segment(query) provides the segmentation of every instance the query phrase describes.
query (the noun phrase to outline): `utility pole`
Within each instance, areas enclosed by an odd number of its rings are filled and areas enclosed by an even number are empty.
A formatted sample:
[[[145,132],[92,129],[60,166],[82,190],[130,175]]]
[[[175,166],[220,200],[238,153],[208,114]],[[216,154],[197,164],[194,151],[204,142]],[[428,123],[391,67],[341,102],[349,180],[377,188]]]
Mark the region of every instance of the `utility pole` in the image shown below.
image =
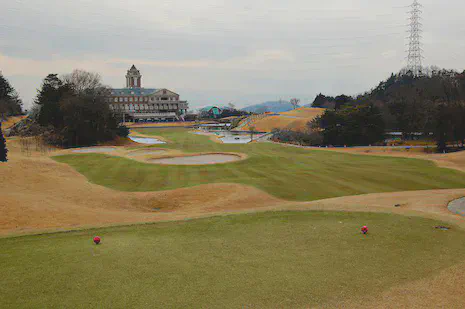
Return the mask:
[[[415,77],[419,77],[422,73],[422,60],[423,58],[421,54],[422,52],[421,43],[422,25],[421,21],[422,5],[417,1],[419,0],[414,0],[413,4],[410,7],[412,11],[409,11],[410,17],[408,18],[410,21],[408,33],[409,33],[408,66],[409,71],[411,71]]]

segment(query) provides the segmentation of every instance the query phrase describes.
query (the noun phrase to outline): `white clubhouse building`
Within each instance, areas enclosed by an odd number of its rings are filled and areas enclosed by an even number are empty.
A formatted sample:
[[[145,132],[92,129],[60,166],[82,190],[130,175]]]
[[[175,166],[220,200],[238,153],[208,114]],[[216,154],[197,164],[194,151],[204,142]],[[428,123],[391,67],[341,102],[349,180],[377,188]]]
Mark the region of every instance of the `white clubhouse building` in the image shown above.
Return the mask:
[[[183,120],[183,116],[189,107],[187,101],[180,101],[179,94],[164,88],[157,89],[151,88],[142,88],[142,76],[134,65],[127,71],[126,80],[126,88],[116,89],[112,89],[111,94],[108,100],[110,104],[110,109],[116,114],[126,121],[170,121]]]

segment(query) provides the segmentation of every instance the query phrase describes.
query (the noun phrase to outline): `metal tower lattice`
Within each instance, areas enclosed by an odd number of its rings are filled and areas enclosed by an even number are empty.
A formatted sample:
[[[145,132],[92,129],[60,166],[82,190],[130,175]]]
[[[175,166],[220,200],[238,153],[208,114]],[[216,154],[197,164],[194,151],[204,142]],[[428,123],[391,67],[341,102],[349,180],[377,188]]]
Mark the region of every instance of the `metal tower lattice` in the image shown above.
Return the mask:
[[[409,13],[410,15],[409,19],[410,21],[408,33],[409,33],[408,64],[408,68],[413,74],[416,78],[422,74],[422,50],[421,46],[422,30],[421,16],[422,10],[421,11],[422,5],[417,1],[419,0],[414,0],[413,4],[410,6],[411,10]]]

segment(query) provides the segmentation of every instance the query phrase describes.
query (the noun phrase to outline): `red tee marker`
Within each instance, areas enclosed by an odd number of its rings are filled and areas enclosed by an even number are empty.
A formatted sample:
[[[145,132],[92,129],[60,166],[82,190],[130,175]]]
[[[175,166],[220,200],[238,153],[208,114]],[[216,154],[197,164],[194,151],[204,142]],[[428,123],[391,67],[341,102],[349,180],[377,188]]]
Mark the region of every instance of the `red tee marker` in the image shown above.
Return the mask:
[[[93,239],[94,243],[97,245],[100,243],[101,239],[99,236],[95,236]]]
[[[361,229],[361,231],[363,234],[367,234],[368,232],[368,227],[367,226],[363,226]]]

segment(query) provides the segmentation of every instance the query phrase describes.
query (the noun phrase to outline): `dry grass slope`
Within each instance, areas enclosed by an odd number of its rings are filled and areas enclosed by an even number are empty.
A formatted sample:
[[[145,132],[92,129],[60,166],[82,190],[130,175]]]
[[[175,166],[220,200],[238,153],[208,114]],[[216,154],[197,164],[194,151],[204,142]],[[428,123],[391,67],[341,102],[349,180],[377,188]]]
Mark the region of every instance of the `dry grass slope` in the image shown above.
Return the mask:
[[[309,108],[303,107],[292,111],[281,113],[282,116],[272,116],[266,117],[262,119],[257,120],[250,124],[243,127],[242,130],[249,130],[251,125],[253,125],[257,131],[266,132],[271,132],[274,128],[283,129],[288,129],[296,131],[302,131],[306,129],[307,123],[311,121],[316,117],[320,115],[325,111],[321,108]]]
[[[237,184],[214,184],[176,190],[145,193],[131,193],[115,191],[107,188],[89,183],[86,178],[67,165],[59,163],[40,153],[32,152],[28,155],[22,153],[17,140],[7,139],[10,151],[8,164],[0,164],[0,212],[0,234],[26,233],[39,231],[142,222],[183,219],[189,217],[198,217],[224,212],[251,209],[258,209],[282,203],[282,201],[254,188]],[[208,195],[204,193],[221,190],[222,195]]]

